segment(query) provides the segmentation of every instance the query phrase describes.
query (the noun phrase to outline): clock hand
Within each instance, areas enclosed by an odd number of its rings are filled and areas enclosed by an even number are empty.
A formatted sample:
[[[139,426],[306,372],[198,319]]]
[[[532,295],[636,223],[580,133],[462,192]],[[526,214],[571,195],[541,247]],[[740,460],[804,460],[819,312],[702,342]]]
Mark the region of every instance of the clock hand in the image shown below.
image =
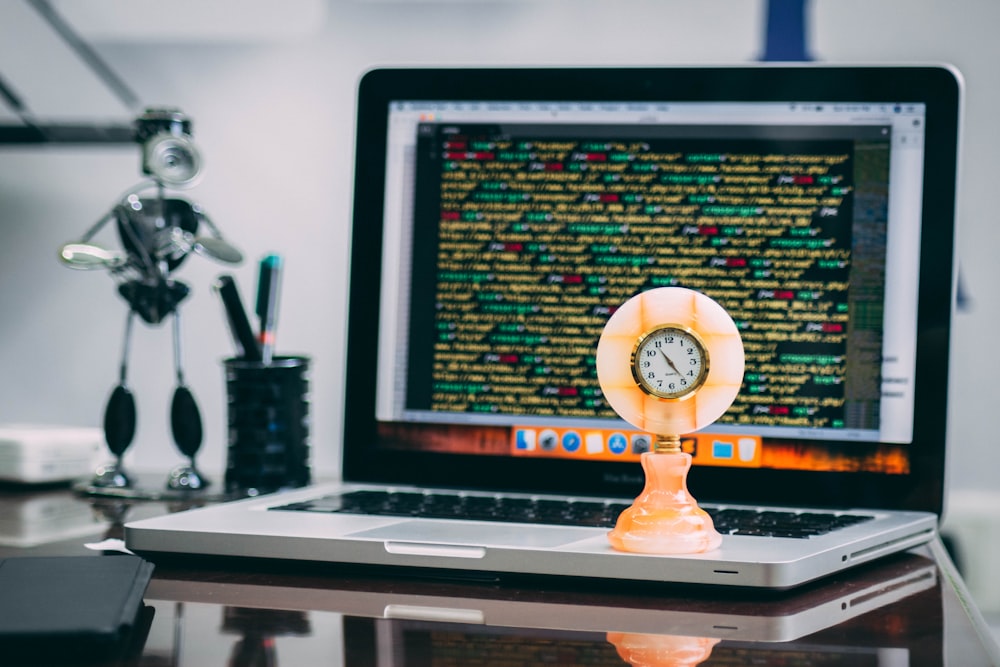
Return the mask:
[[[662,349],[659,350],[675,374],[680,375],[679,371],[672,361],[666,354]]]

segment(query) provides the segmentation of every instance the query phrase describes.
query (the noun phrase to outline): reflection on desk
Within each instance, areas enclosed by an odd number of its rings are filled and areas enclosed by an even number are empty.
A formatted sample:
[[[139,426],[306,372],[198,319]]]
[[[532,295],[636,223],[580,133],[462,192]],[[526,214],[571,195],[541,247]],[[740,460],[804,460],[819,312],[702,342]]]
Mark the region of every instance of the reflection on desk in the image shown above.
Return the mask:
[[[941,584],[935,560],[926,554],[906,553],[844,576],[789,593],[761,597],[759,593],[691,589],[620,593],[607,589],[577,590],[503,587],[485,584],[393,579],[333,572],[255,573],[248,582],[238,573],[220,578],[217,571],[205,575],[184,569],[160,571],[147,592],[147,603],[223,607],[224,618],[238,611],[244,620],[256,618],[255,637],[269,637],[272,663],[298,664],[319,647],[329,656],[329,634],[317,628],[338,626],[344,665],[382,667],[429,665],[621,665],[842,664],[899,665],[942,664],[945,647]],[[205,632],[187,625],[194,637],[181,633],[174,651],[183,654],[186,642],[201,642]],[[989,649],[980,648],[978,658],[960,664],[992,664]],[[971,659],[977,647],[968,644],[964,656]]]
[[[95,514],[90,504],[79,501],[58,487],[42,490],[33,490],[23,494],[21,501],[4,503],[4,511],[0,516],[0,546],[21,547],[31,547],[57,541],[100,534],[106,526]]]
[[[758,642],[790,642],[937,586],[937,567],[930,558],[907,553],[859,570],[854,577],[830,583],[821,583],[794,592],[760,598],[725,590],[701,591],[685,588],[682,597],[663,587],[656,596],[610,594],[607,590],[545,592],[541,590],[519,589],[515,598],[506,587],[470,584],[422,583],[418,580],[400,579],[388,590],[363,585],[365,578],[308,580],[304,582],[236,583],[191,579],[183,572],[162,574],[149,586],[147,598],[175,601],[206,602],[238,607],[250,600],[265,601],[268,609],[326,611],[344,615],[376,619],[474,624],[536,631],[559,630],[593,633],[672,635]]]
[[[144,599],[154,612],[141,654],[126,664],[144,667],[220,665],[347,665],[351,667],[422,667],[562,665],[641,665],[858,664],[885,667],[952,664],[963,666],[1000,664],[996,647],[940,543],[935,543],[791,591],[767,593],[699,587],[628,587],[543,580],[503,585],[485,582],[405,578],[399,573],[307,563],[250,562],[230,559],[187,559],[158,562]],[[155,503],[109,505],[74,496],[67,488],[61,501],[80,503],[89,513],[76,513],[81,525],[114,538],[122,520],[180,509]],[[84,553],[83,542],[94,538],[72,537],[24,548],[0,545],[0,557]],[[36,494],[0,490],[0,517],[40,496],[61,493],[52,489]]]

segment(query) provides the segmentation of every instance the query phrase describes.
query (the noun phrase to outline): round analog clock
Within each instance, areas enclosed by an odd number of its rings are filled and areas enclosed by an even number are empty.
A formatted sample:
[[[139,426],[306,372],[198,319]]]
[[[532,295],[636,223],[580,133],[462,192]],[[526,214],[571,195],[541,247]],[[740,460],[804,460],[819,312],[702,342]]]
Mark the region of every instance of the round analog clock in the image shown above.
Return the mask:
[[[674,324],[666,324],[655,328],[639,338],[632,353],[632,375],[639,388],[650,395],[666,399],[682,399],[692,395],[704,382],[708,374],[709,366],[708,350],[700,337],[691,329]]]
[[[604,397],[619,416],[640,430],[659,435],[681,435],[697,431],[718,419],[732,403],[739,391],[744,371],[744,351],[739,331],[733,320],[719,304],[703,293],[680,287],[661,287],[638,293],[619,307],[606,324],[597,347],[597,373]]]

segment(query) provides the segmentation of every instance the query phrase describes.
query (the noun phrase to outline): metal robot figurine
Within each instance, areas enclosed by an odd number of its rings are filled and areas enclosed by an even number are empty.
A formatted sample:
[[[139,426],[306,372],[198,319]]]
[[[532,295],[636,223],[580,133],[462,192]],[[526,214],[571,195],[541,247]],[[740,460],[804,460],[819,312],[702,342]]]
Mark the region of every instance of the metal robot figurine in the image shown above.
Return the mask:
[[[72,269],[106,269],[117,284],[118,292],[128,303],[119,379],[109,398],[104,415],[105,440],[116,461],[98,468],[91,485],[104,488],[132,487],[134,482],[122,467],[122,457],[134,438],[136,423],[135,401],[127,383],[127,366],[134,319],[138,315],[146,324],[156,326],[173,314],[173,351],[176,385],[169,413],[174,444],[189,461],[170,472],[166,487],[176,490],[199,490],[209,483],[196,469],[194,458],[202,443],[202,421],[195,398],[185,384],[182,370],[179,305],[189,295],[190,287],[170,276],[192,252],[226,263],[239,264],[244,256],[228,242],[198,205],[167,191],[192,186],[201,174],[201,157],[191,138],[191,120],[177,109],[149,108],[134,121],[135,139],[142,149],[142,172],[147,178],[124,193],[115,206],[77,240],[61,247],[60,259]],[[111,220],[116,226],[122,250],[109,250],[90,241]]]

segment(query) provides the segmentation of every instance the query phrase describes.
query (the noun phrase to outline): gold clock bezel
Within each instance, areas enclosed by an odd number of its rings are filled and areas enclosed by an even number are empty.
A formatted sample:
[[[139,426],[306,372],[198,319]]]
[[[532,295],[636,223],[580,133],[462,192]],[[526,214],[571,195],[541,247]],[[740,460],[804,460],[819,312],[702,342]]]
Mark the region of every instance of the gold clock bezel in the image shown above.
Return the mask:
[[[704,384],[709,374],[710,361],[708,348],[699,333],[689,327],[678,324],[662,324],[654,327],[645,332],[638,337],[630,355],[630,365],[632,376],[638,388],[648,395],[666,401],[678,401],[685,400],[695,395]],[[690,337],[698,348],[702,357],[701,371],[689,386],[680,391],[672,392],[665,392],[649,386],[637,366],[638,360],[638,353],[647,339],[664,331],[673,331]]]

